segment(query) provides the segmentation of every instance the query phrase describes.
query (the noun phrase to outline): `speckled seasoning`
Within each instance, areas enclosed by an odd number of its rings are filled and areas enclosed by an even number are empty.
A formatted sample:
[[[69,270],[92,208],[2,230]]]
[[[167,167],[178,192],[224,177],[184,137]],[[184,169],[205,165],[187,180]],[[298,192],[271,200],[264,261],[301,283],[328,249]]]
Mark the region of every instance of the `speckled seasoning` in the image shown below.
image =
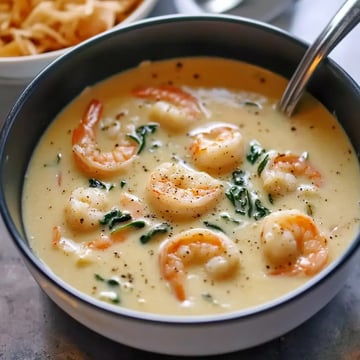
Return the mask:
[[[347,248],[359,226],[360,175],[356,157],[349,141],[334,117],[308,95],[298,114],[289,119],[276,111],[276,105],[286,84],[285,80],[263,69],[230,60],[210,58],[185,58],[158,62],[144,62],[137,67],[84,90],[55,120],[41,139],[29,165],[24,189],[23,206],[26,229],[33,250],[58,276],[79,290],[106,302],[142,311],[166,314],[209,314],[248,308],[274,299],[300,286],[324,268]]]

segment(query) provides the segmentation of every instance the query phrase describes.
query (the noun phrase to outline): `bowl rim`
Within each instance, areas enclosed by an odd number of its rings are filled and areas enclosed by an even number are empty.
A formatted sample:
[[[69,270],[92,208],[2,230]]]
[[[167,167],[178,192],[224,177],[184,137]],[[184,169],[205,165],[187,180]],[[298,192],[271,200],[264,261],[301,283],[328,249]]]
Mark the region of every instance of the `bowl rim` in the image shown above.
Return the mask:
[[[3,184],[0,183],[0,212],[12,241],[26,260],[27,265],[33,267],[54,286],[76,300],[87,306],[91,307],[98,311],[104,312],[119,317],[124,317],[132,320],[166,324],[189,325],[204,325],[209,323],[228,322],[244,320],[272,312],[283,306],[297,301],[304,297],[315,288],[320,286],[328,279],[335,276],[360,249],[360,233],[358,232],[352,242],[340,256],[329,264],[326,268],[299,287],[271,301],[241,310],[235,310],[218,314],[204,315],[175,315],[159,314],[129,309],[116,305],[109,304],[79,291],[65,282],[52,271],[32,250],[17,230],[9,211],[5,198]],[[84,51],[88,47],[96,46],[104,38],[108,38],[144,27],[171,22],[215,21],[235,23],[241,23],[248,26],[258,28],[275,33],[276,36],[283,37],[306,50],[308,44],[295,36],[275,26],[255,20],[227,14],[216,15],[212,14],[201,14],[193,15],[176,14],[147,18],[100,34],[84,42],[62,55],[37,75],[21,94],[6,118],[3,127],[0,132],[0,159],[4,158],[4,152],[7,136],[16,118],[18,111],[26,101],[33,87],[54,67],[73,54]],[[334,61],[327,59],[328,65],[334,69],[352,85],[360,96],[360,88],[354,80]]]

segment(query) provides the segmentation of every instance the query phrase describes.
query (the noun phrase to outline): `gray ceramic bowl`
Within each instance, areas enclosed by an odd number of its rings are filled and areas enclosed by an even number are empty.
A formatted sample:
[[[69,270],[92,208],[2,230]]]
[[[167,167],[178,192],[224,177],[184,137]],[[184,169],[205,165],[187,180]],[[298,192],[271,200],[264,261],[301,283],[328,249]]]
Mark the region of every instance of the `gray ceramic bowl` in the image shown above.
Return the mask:
[[[1,133],[0,160],[0,208],[8,231],[29,269],[41,287],[55,303],[77,320],[100,334],[127,345],[155,352],[182,355],[203,355],[223,353],[243,349],[260,344],[286,333],[312,316],[331,300],[341,288],[353,267],[356,253],[360,246],[360,237],[355,238],[346,252],[338,259],[317,276],[299,289],[286,296],[251,310],[233,312],[228,314],[197,317],[177,317],[146,314],[111,306],[78,292],[53,275],[49,269],[43,265],[30,249],[24,231],[21,212],[21,199],[24,176],[30,157],[40,137],[57,114],[88,85],[94,84],[114,74],[137,65],[142,61],[194,55],[223,56],[248,62],[264,67],[287,77],[291,75],[307,47],[304,43],[273,27],[253,21],[227,16],[206,16],[176,16],[145,20],[98,37],[76,48],[57,60],[40,74],[25,90],[10,113]],[[357,152],[360,152],[360,123],[358,119],[360,111],[360,89],[343,70],[331,61],[324,61],[309,86],[309,91],[336,115],[348,134]]]

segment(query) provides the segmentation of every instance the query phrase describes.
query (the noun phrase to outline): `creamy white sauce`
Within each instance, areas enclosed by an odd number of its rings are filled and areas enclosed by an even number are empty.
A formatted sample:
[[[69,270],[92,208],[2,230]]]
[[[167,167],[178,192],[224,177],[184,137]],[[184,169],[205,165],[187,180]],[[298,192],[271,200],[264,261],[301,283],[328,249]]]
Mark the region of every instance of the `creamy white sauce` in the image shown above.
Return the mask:
[[[341,255],[351,242],[359,228],[360,175],[358,162],[351,144],[334,117],[319,103],[308,96],[295,116],[289,119],[276,111],[276,105],[286,84],[285,80],[274,74],[254,66],[224,59],[206,58],[189,58],[157,62],[147,62],[135,69],[122,73],[85,90],[56,118],[40,141],[29,165],[24,189],[23,204],[24,221],[31,246],[40,259],[57,275],[72,286],[99,299],[125,307],[147,312],[167,314],[207,314],[248,308],[274,299],[295,289],[309,280],[308,276],[276,276],[269,273],[271,266],[264,256],[260,238],[262,221],[235,213],[233,206],[224,193],[232,184],[232,172],[239,168],[247,173],[247,188],[271,212],[292,209],[311,214],[321,233],[328,238],[329,263]],[[74,161],[71,141],[73,129],[77,127],[89,102],[96,98],[104,104],[102,127],[109,130],[98,131],[98,141],[104,152],[109,150],[116,140],[119,129],[122,135],[132,133],[136,127],[154,122],[162,116],[161,109],[154,109],[154,101],[134,97],[130,91],[140,86],[158,86],[163,84],[176,86],[195,96],[203,115],[190,122],[185,130],[167,124],[162,117],[155,132],[147,135],[145,149],[118,174],[101,180],[114,188],[103,191],[108,203],[106,207],[127,210],[120,202],[123,193],[133,196],[142,202],[139,219],[146,222],[145,228],[128,230],[125,238],[102,251],[90,247],[86,244],[99,238],[100,227],[83,232],[70,229],[65,214],[71,192],[78,187],[88,188],[90,177],[79,170]],[[144,245],[139,238],[155,226],[171,220],[152,203],[148,204],[147,183],[154,168],[165,162],[184,164],[189,169],[197,169],[190,153],[190,144],[195,134],[223,122],[241,131],[245,153],[249,153],[249,143],[255,140],[266,150],[287,151],[300,155],[307,151],[312,166],[321,174],[322,182],[315,190],[309,179],[302,179],[297,185],[299,189],[273,198],[272,204],[257,172],[258,164],[251,164],[245,158],[224,173],[210,172],[211,176],[220,183],[223,191],[218,201],[199,217],[171,222],[171,229],[152,238]],[[160,246],[165,240],[185,230],[197,227],[207,228],[204,222],[220,227],[235,244],[239,253],[240,265],[227,279],[215,279],[207,274],[202,263],[187,268],[185,283],[186,301],[179,301],[160,271],[158,255]],[[60,245],[52,246],[53,226],[59,226],[61,230]],[[176,120],[181,120],[182,113],[176,107],[169,110]],[[113,285],[107,283],[113,278]]]

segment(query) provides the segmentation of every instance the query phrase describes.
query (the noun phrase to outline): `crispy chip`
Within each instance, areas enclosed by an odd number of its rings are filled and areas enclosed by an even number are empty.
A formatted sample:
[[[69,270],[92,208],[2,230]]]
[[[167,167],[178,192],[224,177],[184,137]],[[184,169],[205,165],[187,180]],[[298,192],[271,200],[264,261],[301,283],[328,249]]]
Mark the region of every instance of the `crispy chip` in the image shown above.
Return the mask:
[[[125,19],[133,11],[138,7],[143,0],[1,0],[0,7],[0,57],[32,55],[74,46],[84,40],[110,29]]]

